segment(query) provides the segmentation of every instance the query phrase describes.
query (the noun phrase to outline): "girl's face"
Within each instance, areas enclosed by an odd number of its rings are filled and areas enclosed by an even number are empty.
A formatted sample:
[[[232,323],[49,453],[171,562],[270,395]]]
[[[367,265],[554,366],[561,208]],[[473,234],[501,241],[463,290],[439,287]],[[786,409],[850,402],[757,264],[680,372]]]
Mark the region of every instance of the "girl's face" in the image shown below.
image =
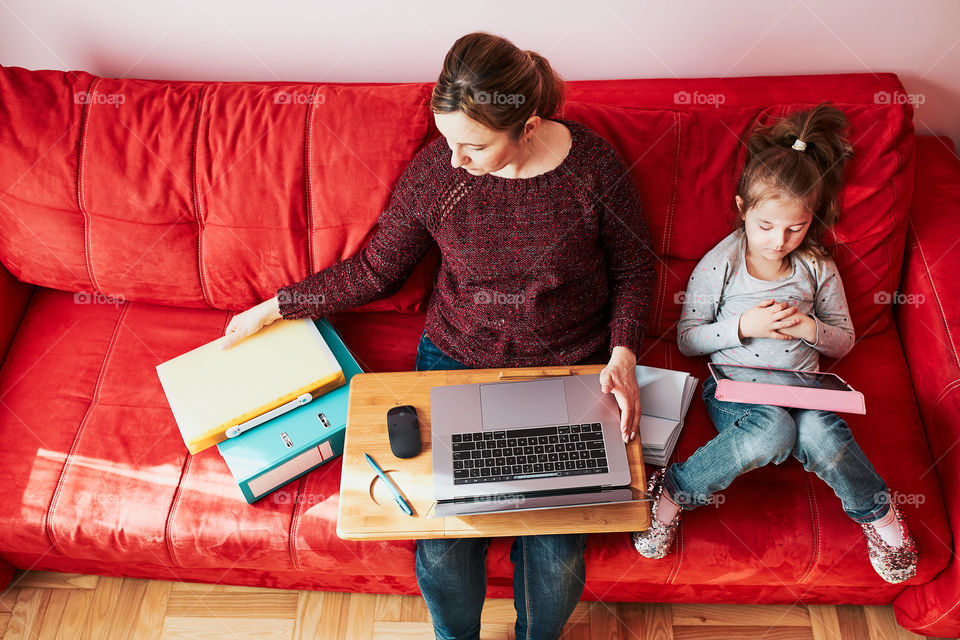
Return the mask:
[[[742,206],[744,200],[737,194],[736,201],[740,216],[744,221],[748,250],[752,256],[778,263],[782,260],[801,244],[813,219],[813,214],[802,201],[774,193],[769,197],[761,199],[759,203],[744,213]]]
[[[494,130],[468,117],[461,111],[446,113],[434,113],[436,126],[445,139],[452,152],[451,163],[454,168],[462,168],[473,175],[482,175],[498,171],[509,165],[525,159],[523,140],[512,141],[507,132]],[[532,134],[541,119],[535,116],[528,121],[526,135]]]

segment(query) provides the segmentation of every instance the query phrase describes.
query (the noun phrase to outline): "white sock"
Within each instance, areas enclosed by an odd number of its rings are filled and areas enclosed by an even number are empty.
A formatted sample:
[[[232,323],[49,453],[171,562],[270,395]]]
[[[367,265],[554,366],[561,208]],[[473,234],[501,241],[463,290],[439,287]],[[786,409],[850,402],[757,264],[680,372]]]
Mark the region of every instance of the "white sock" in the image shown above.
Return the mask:
[[[680,508],[670,497],[665,488],[664,489],[661,494],[657,509],[657,519],[660,523],[665,525],[671,523],[674,517]]]
[[[899,547],[903,542],[901,531],[894,512],[893,508],[890,508],[887,513],[880,519],[871,523],[879,535],[886,543],[892,547]]]

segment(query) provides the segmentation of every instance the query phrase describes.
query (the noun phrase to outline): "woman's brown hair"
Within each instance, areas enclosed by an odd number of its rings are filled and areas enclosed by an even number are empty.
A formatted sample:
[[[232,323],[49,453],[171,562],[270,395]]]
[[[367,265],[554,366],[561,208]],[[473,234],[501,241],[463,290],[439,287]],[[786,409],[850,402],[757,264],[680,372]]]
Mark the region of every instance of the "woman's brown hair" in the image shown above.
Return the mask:
[[[850,123],[843,112],[825,102],[812,109],[795,112],[778,120],[773,125],[757,127],[750,136],[747,145],[747,159],[736,191],[743,201],[741,210],[744,214],[750,209],[771,196],[781,196],[802,201],[813,214],[812,222],[798,251],[823,257],[830,254],[822,242],[824,234],[835,225],[840,216],[839,195],[843,185],[843,171],[847,160],[853,153],[853,148],[846,136]],[[737,215],[737,228],[742,228],[744,224],[742,217]]]
[[[498,131],[507,131],[513,141],[519,140],[527,119],[534,114],[546,119],[557,113],[562,105],[564,89],[563,81],[545,58],[532,51],[523,51],[507,39],[481,31],[463,36],[456,41],[446,55],[441,72],[432,93],[430,106],[434,113],[447,113],[461,111],[468,117]]]

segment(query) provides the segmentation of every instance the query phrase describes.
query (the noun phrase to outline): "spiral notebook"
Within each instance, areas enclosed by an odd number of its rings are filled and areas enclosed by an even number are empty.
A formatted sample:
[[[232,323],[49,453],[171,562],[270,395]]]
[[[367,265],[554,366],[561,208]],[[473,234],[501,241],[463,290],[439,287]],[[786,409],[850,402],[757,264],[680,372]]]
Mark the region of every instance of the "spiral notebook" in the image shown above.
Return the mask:
[[[290,405],[306,393],[313,398],[345,384],[345,377],[340,365],[312,320],[278,320],[226,350],[221,349],[222,337],[157,366],[157,372],[174,416],[188,450],[194,454],[225,440],[227,430],[285,405]]]
[[[641,418],[639,426],[644,462],[664,467],[671,457],[682,428],[686,414],[698,383],[698,379],[685,372],[638,365],[635,370],[640,391],[641,409]]]

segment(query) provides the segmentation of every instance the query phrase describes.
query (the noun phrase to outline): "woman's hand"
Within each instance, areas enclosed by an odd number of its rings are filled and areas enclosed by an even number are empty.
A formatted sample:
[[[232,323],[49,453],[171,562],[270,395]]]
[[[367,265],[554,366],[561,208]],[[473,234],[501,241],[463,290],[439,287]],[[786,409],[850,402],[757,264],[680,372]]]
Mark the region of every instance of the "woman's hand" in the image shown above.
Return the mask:
[[[635,438],[638,430],[641,414],[641,404],[639,394],[639,387],[636,376],[636,356],[626,347],[618,346],[613,349],[610,361],[601,372],[599,377],[602,392],[608,393],[612,392],[620,408],[621,414],[621,431],[624,442],[627,443]]]
[[[801,321],[799,317],[790,317],[799,313],[797,308],[792,306],[785,302],[777,303],[772,298],[762,302],[743,313],[740,317],[738,331],[740,339],[749,337],[756,338],[772,338],[782,340],[791,340],[791,336],[784,333],[783,330],[798,325]]]
[[[221,349],[228,349],[243,339],[255,333],[264,327],[281,318],[277,296],[273,297],[233,317],[225,330],[225,337],[221,344]]]

